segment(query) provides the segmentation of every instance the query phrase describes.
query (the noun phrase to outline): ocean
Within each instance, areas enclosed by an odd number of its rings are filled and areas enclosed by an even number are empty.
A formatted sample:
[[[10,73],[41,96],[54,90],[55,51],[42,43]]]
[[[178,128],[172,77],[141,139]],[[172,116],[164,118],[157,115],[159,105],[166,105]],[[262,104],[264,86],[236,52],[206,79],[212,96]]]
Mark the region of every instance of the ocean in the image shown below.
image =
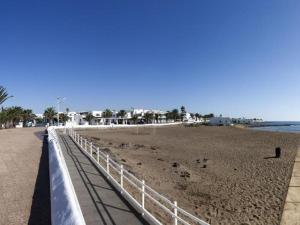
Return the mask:
[[[300,122],[286,121],[266,121],[268,122],[263,122],[257,127],[253,127],[252,129],[268,131],[281,132],[285,132],[300,133]]]

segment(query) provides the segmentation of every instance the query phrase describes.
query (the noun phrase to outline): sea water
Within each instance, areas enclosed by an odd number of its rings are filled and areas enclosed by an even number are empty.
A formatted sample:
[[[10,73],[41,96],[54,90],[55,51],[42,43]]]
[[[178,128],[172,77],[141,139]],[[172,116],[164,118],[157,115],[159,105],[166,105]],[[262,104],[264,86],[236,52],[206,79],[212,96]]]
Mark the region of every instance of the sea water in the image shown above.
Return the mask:
[[[300,122],[283,121],[277,122],[279,121],[273,122],[275,121],[272,121],[268,122],[264,122],[258,127],[253,127],[252,129],[267,131],[284,132],[300,133]]]

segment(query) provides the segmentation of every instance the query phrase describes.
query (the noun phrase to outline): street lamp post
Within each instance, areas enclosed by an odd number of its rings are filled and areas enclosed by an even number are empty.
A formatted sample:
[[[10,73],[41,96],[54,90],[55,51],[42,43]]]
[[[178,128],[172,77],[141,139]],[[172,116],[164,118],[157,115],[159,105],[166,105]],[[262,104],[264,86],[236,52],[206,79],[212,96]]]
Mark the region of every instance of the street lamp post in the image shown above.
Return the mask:
[[[64,96],[63,98],[59,97],[57,97],[57,113],[58,127],[59,125],[59,117],[60,103],[64,100],[65,100]]]

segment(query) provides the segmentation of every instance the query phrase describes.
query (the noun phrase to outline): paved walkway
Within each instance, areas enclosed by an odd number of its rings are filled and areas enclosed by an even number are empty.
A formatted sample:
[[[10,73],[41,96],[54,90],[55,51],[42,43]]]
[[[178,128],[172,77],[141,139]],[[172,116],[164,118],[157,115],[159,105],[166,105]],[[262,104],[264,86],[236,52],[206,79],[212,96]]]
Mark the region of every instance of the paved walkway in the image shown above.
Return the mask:
[[[295,159],[293,171],[291,179],[289,186],[286,200],[283,214],[282,218],[281,225],[300,225],[300,148],[299,148]]]
[[[24,224],[37,225],[43,224],[50,225],[50,196],[49,187],[48,164],[48,154],[47,141],[44,137],[44,128],[24,128],[22,129],[10,129],[0,130],[0,225],[20,225]]]
[[[107,181],[98,169],[84,153],[79,148],[68,135],[60,135],[60,141],[62,149],[75,190],[86,222],[89,225],[95,224],[100,225],[136,225],[147,224],[135,211],[116,191]]]

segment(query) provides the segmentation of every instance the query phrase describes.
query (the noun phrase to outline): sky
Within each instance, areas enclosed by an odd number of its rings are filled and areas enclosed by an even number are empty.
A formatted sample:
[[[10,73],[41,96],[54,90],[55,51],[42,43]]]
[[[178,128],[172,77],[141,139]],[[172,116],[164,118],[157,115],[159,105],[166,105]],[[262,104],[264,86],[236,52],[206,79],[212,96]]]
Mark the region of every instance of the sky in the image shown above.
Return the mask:
[[[265,120],[300,120],[300,1],[282,0],[267,1],[255,0],[218,1],[198,0],[151,0],[77,1],[53,0],[21,1],[10,0],[0,2],[0,82],[14,98],[9,99],[3,106],[18,105],[33,109],[35,113],[42,113],[47,106],[56,106],[56,98],[59,96],[67,98],[61,105],[62,110],[68,107],[72,111],[94,110],[107,108],[114,109],[144,108],[168,110],[184,105],[188,111],[236,117],[261,118]]]

